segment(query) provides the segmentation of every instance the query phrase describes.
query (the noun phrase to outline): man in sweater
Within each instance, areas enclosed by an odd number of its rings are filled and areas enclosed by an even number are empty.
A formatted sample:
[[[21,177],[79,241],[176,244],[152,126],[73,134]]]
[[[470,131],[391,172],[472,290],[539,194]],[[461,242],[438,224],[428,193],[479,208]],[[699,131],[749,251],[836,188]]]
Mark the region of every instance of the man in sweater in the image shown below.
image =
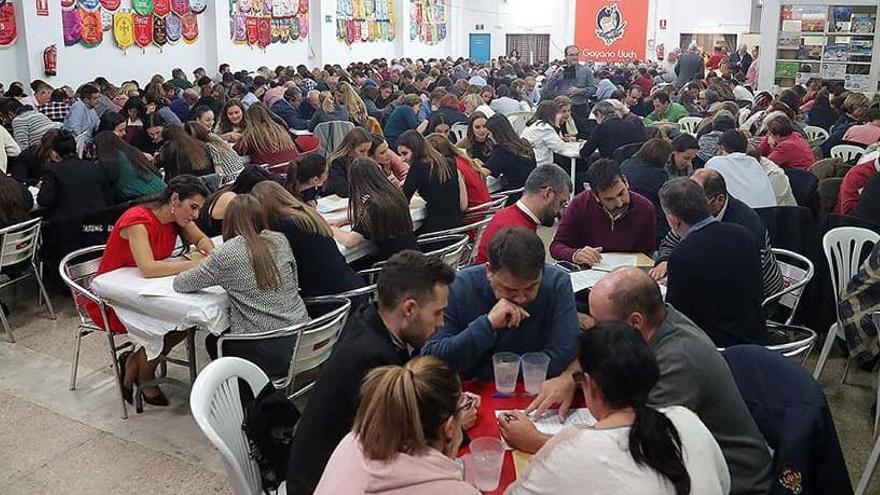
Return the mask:
[[[651,97],[654,109],[654,111],[647,115],[644,120],[646,125],[655,122],[666,122],[677,123],[680,119],[689,115],[688,109],[678,103],[671,101],[668,94],[662,91],[657,91]]]
[[[590,139],[581,147],[581,155],[585,160],[589,160],[592,154],[598,150],[600,157],[610,159],[618,148],[627,144],[644,142],[648,139],[644,128],[621,118],[615,106],[608,100],[598,102],[594,107],[593,111],[598,125],[590,135]]]
[[[724,178],[728,189],[731,194],[753,209],[777,206],[776,194],[764,169],[755,159],[747,154],[748,146],[748,141],[744,134],[737,130],[728,130],[723,133],[719,140],[718,156],[712,158],[705,164],[705,168],[717,170]]]
[[[535,232],[540,224],[549,228],[553,226],[562,208],[567,204],[571,190],[571,181],[569,175],[561,168],[555,165],[543,165],[535,168],[529,175],[525,183],[522,197],[514,204],[506,207],[495,214],[484,231],[475,261],[476,264],[487,263],[489,246],[496,233],[505,228],[514,227],[523,227]]]
[[[449,286],[455,277],[455,272],[442,261],[426,257],[414,251],[404,251],[392,257],[384,266],[378,280],[378,304],[364,305],[352,314],[342,335],[317,382],[295,433],[290,452],[290,462],[287,475],[287,493],[309,494],[313,492],[332,453],[341,439],[350,431],[357,408],[360,385],[369,371],[377,367],[388,365],[401,365],[410,359],[414,349],[418,350],[443,322],[443,313],[449,294]]]
[[[43,135],[49,130],[59,127],[57,123],[52,122],[48,117],[29,106],[23,105],[14,98],[0,99],[0,121],[11,124],[13,138],[22,150],[26,150],[34,146],[39,145]]]
[[[505,351],[521,354],[529,352],[545,352],[550,358],[548,376],[555,376],[562,372],[575,356],[575,337],[579,331],[574,296],[569,275],[556,267],[545,264],[545,248],[537,234],[525,228],[506,228],[496,234],[490,243],[488,264],[475,266],[459,271],[450,289],[449,302],[444,315],[444,326],[422,347],[422,354],[438,356],[459,371],[463,379],[491,380],[493,376],[492,354]]]
[[[648,401],[651,406],[682,405],[696,413],[713,435],[721,448],[731,475],[731,495],[766,494],[770,483],[771,459],[764,439],[753,419],[724,360],[713,343],[695,323],[672,306],[664,303],[659,286],[639,268],[621,268],[602,278],[591,290],[589,299],[591,316],[597,322],[622,321],[638,329],[656,356],[660,372],[659,380],[649,394]],[[581,370],[576,359],[563,374],[545,382],[539,395],[526,410],[540,416],[558,404],[558,414],[563,418],[572,404],[576,387],[571,374]]]
[[[581,265],[593,265],[599,263],[603,252],[652,253],[656,247],[656,229],[655,210],[650,200],[629,190],[629,185],[615,160],[599,159],[591,166],[588,176],[591,189],[578,194],[566,210],[550,247],[550,253],[556,260],[572,262]]]
[[[691,179],[679,178],[666,183],[660,191],[660,201],[671,229],[683,239],[669,257],[666,300],[690,318],[706,332],[719,348],[740,344],[756,344],[763,345],[767,343],[766,319],[761,305],[763,292],[760,250],[758,241],[742,225],[718,222],[710,213],[708,202],[701,187]]]
[[[709,206],[709,212],[718,221],[740,225],[747,229],[755,240],[761,247],[761,256],[763,287],[763,297],[767,297],[782,289],[784,281],[775,256],[772,251],[769,235],[761,219],[755,211],[728,193],[724,179],[717,171],[703,168],[696,171],[691,177],[703,190]],[[666,277],[668,265],[668,260],[675,248],[681,241],[681,237],[671,230],[660,243],[657,258],[659,262],[650,273],[655,279],[660,280]]]

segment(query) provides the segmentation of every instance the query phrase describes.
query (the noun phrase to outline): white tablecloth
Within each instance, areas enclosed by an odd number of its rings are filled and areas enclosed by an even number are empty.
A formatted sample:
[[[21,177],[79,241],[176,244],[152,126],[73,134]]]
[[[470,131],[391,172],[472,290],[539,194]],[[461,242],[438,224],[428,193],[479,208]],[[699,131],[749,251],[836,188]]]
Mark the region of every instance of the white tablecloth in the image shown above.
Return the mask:
[[[227,295],[223,289],[215,287],[188,294],[177,293],[173,288],[173,276],[149,279],[142,276],[138,268],[122,268],[100,275],[94,279],[91,286],[95,293],[107,301],[126,328],[130,339],[136,347],[144,346],[148,359],[154,359],[162,352],[164,334],[193,327],[218,335],[229,327]]]
[[[324,219],[328,221],[346,219],[348,212],[348,201],[335,195],[319,198],[317,209]],[[374,243],[366,241],[354,247],[348,248],[337,242],[337,246],[345,258],[349,263],[369,255],[377,251]],[[414,226],[414,228],[418,228],[424,221],[427,214],[424,200],[416,194],[413,198],[410,204],[410,211]]]

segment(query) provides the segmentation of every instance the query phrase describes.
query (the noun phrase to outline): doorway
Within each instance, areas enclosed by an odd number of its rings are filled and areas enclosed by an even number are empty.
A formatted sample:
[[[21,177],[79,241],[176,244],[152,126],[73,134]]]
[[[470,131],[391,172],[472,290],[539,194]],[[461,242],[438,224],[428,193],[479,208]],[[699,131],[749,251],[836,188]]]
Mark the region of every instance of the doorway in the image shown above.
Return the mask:
[[[550,34],[506,34],[506,54],[509,55],[515,49],[519,54],[520,60],[530,65],[539,62],[549,62],[549,56]]]

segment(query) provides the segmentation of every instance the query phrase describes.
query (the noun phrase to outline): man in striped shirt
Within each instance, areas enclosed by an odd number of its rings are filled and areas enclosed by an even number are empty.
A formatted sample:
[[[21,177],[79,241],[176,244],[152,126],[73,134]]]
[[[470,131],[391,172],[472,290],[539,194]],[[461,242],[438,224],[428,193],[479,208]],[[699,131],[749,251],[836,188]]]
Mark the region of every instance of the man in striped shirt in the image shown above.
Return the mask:
[[[13,134],[15,140],[23,150],[39,144],[44,134],[49,130],[58,127],[58,124],[53,122],[47,117],[30,106],[23,105],[18,101],[13,98],[9,98],[0,102],[0,116],[6,121],[11,123]]]

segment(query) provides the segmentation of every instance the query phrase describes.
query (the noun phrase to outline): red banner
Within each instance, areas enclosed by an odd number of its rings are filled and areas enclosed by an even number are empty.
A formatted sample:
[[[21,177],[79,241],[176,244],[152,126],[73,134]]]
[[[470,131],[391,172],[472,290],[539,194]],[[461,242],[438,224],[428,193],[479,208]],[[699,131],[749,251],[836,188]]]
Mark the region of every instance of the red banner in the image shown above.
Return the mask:
[[[646,49],[648,6],[648,0],[577,0],[576,9],[575,44],[581,49],[581,58],[598,62],[630,62],[636,60],[645,60]]]

